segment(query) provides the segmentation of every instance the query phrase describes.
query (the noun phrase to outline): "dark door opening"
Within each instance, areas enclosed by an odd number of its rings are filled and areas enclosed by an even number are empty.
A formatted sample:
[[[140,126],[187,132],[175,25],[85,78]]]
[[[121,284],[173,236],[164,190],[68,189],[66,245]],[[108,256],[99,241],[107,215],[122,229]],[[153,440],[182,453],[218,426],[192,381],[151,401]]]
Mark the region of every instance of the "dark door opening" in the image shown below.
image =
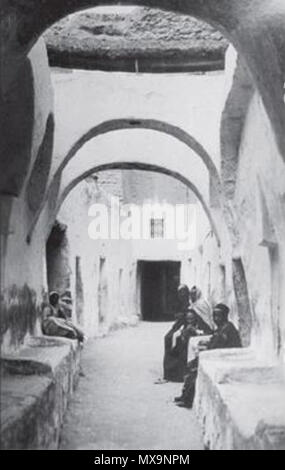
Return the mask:
[[[145,321],[170,321],[174,320],[174,315],[177,309],[177,291],[180,281],[181,262],[163,261],[155,262],[147,261],[139,261],[139,267],[141,279],[141,309],[142,319]]]

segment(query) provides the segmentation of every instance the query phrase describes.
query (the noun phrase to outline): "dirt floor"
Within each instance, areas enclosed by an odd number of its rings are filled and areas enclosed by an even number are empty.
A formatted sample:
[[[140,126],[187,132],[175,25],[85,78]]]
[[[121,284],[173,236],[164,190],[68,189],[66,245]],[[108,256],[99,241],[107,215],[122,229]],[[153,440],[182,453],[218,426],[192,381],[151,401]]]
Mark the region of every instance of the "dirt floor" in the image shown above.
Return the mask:
[[[156,386],[155,381],[162,376],[163,338],[170,324],[162,323],[144,323],[136,327],[118,331],[103,339],[89,340],[83,353],[82,366],[85,376],[80,378],[80,383],[69,407],[63,428],[61,442],[61,449],[116,450],[191,450],[202,449],[201,433],[193,411],[177,407],[173,402],[174,396],[180,395],[181,385],[170,383]]]

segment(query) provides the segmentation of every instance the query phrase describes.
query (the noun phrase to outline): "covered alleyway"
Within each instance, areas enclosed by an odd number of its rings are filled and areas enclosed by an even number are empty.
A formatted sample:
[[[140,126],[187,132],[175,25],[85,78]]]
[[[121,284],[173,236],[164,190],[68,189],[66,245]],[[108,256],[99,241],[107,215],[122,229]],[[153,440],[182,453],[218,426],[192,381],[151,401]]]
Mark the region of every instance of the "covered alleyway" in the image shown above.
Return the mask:
[[[173,402],[173,397],[180,392],[180,384],[169,383],[164,385],[155,385],[155,380],[162,374],[163,336],[169,327],[169,323],[154,323],[142,322],[138,327],[120,330],[107,337],[89,341],[83,353],[82,363],[85,376],[81,380],[67,411],[61,438],[61,449],[114,450],[136,449],[167,450],[191,450],[202,449],[202,441],[199,428],[193,411],[177,408]]]
[[[285,0],[69,0],[3,0],[0,4],[0,127],[0,290],[1,402],[5,413],[1,420],[0,449],[203,449],[219,450],[285,449],[285,101]],[[181,384],[154,385],[162,371],[163,337],[169,326],[163,321],[174,319],[176,312],[176,289],[180,283],[199,288],[212,309],[222,301],[230,308],[230,319],[239,331],[243,347],[235,351],[204,351],[199,358],[195,411],[203,433],[202,437],[193,411],[176,408],[172,399],[180,393]],[[56,324],[63,315],[75,322],[74,332],[80,338],[79,326],[90,339],[83,352],[83,375],[74,395],[80,368],[80,344],[62,337],[62,330],[44,328],[50,322]],[[144,207],[167,205],[166,211],[151,211],[144,217]],[[190,210],[181,225],[178,216],[181,206]],[[162,262],[179,264],[179,269],[161,269]],[[58,291],[59,304],[52,305],[50,292]],[[119,326],[135,325],[141,319],[147,320],[135,328],[121,330]]]

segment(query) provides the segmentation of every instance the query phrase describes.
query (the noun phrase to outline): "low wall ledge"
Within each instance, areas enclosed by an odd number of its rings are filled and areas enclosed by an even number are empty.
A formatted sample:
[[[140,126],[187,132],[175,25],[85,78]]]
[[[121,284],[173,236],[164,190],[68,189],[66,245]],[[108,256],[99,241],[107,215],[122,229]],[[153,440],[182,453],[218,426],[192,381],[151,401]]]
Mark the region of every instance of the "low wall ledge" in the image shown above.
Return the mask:
[[[35,337],[29,339],[26,345],[16,354],[6,355],[1,358],[1,449],[24,449],[28,450],[39,449],[57,449],[58,445],[61,427],[67,406],[79,378],[80,358],[81,348],[76,341],[61,338],[47,337]]]
[[[216,450],[285,450],[285,386],[284,375],[281,369],[277,364],[267,365],[256,359],[253,351],[246,349],[225,350],[209,351],[201,354],[195,402],[195,410],[203,432],[205,448]]]

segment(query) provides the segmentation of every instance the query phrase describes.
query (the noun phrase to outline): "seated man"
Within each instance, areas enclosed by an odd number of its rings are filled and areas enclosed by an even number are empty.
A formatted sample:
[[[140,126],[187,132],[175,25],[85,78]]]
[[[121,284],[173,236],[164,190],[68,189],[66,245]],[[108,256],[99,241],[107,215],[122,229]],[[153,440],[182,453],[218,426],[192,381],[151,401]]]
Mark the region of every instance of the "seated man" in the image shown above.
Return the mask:
[[[49,336],[56,336],[65,337],[71,339],[76,339],[80,342],[84,342],[84,335],[82,331],[74,325],[71,321],[66,319],[64,313],[61,309],[59,303],[60,295],[56,292],[52,292],[49,297],[49,305],[46,305],[43,310],[42,327],[43,334]]]
[[[197,286],[193,286],[190,291],[191,306],[191,310],[195,311],[195,312],[213,331],[214,327],[212,318],[212,314],[210,305],[207,300],[203,297],[202,292]]]
[[[205,343],[201,350],[205,350],[229,348],[241,348],[241,341],[239,333],[233,324],[228,320],[229,308],[223,304],[218,304],[214,307],[213,316],[213,320],[217,328],[213,335]],[[181,396],[175,398],[176,404],[181,407],[192,408],[195,392],[195,388],[198,371],[199,359],[197,358],[188,363],[186,374],[184,380],[184,384]]]
[[[180,312],[176,314],[176,321],[166,335],[164,339],[164,344],[165,348],[163,364],[164,374],[164,380],[156,383],[163,383],[166,381],[183,382],[187,364],[188,347],[189,339],[194,336],[213,333],[210,327],[195,310],[195,304],[192,298],[192,303],[190,306],[190,293],[189,288],[185,285],[181,285],[178,289],[178,299]]]

